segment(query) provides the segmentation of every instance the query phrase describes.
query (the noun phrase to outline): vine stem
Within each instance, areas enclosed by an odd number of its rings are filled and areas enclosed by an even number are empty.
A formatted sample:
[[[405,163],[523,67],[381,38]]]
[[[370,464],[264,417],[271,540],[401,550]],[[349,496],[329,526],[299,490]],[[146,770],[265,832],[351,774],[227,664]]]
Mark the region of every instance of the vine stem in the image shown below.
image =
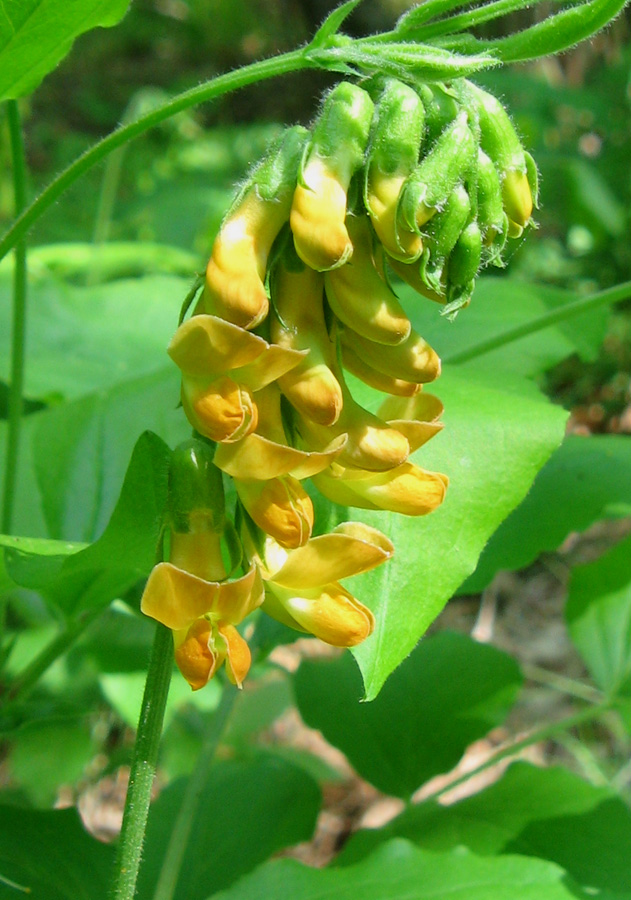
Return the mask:
[[[597,705],[591,706],[532,732],[521,739],[499,749],[474,769],[464,773],[447,784],[423,798],[423,803],[437,800],[444,794],[456,788],[496,764],[536,744],[550,739],[562,733],[567,732],[576,727],[598,718],[610,710],[612,706],[611,702],[604,701]]]
[[[207,781],[208,774],[216,752],[217,747],[239,693],[232,685],[225,685],[220,702],[209,724],[194,770],[188,779],[184,796],[173,827],[153,897],[153,900],[172,900],[177,886],[182,864],[196,816]]]
[[[446,354],[443,358],[443,363],[460,364],[469,361],[524,337],[528,336],[549,327],[602,306],[609,305],[628,299],[631,295],[631,280],[608,289],[571,302],[520,325],[471,346],[462,351],[451,354]]]
[[[225,94],[254,83],[299,70],[319,67],[317,62],[309,57],[307,47],[259,61],[219,76],[180,94],[141,117],[117,129],[93,145],[63,170],[19,216],[0,241],[0,260],[20,241],[28,230],[71,184],[111,152],[165,120],[182,111],[201,103],[216,99]]]
[[[8,403],[8,422],[1,525],[3,534],[11,533],[15,495],[16,476],[19,453],[20,430],[23,406],[23,392],[26,322],[27,278],[27,261],[26,244],[21,235],[15,243],[13,286],[13,305],[11,347],[11,367]],[[15,212],[18,217],[26,205],[26,163],[19,108],[16,100],[8,100],[6,107],[11,151]]]
[[[173,665],[173,647],[171,630],[157,623],[142,703],[118,848],[112,894],[112,900],[133,900],[135,893],[157,761],[165,709]]]

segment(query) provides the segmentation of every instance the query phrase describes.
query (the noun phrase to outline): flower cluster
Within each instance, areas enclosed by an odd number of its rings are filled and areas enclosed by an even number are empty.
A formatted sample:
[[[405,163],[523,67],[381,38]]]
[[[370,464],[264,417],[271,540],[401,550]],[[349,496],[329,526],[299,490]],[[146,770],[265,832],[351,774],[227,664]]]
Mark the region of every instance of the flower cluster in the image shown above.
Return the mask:
[[[439,356],[413,328],[389,281],[393,272],[451,312],[468,303],[479,268],[488,261],[499,265],[506,238],[517,236],[529,221],[536,184],[534,165],[521,147],[506,113],[494,98],[465,81],[414,88],[389,79],[364,88],[342,81],[327,95],[313,127],[288,129],[241,189],[214,242],[202,292],[191,317],[180,324],[169,346],[169,355],[182,372],[182,407],[199,437],[174,453],[169,561],[154,568],[142,598],[142,610],[173,630],[177,663],[194,690],[207,682],[224,662],[230,678],[240,686],[250,665],[250,653],[236,626],[258,606],[282,622],[337,646],[354,646],[374,629],[373,614],[338,582],[386,561],[394,551],[389,539],[371,527],[350,521],[314,538],[314,507],[303,482],[308,478],[325,497],[346,506],[419,515],[433,511],[445,497],[447,476],[423,470],[408,457],[440,430],[441,402],[421,389],[441,372]],[[347,372],[386,395],[376,414],[359,405],[350,391]],[[222,476],[230,479],[237,497],[234,517],[225,516]]]

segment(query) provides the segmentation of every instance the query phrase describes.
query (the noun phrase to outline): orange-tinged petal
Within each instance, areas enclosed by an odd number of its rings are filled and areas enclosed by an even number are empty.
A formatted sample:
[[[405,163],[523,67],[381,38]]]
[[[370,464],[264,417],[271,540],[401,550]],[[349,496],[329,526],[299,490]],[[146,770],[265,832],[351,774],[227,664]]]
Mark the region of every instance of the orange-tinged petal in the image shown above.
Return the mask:
[[[240,689],[244,680],[247,675],[251,665],[251,653],[247,643],[234,626],[220,622],[218,626],[218,630],[225,642],[227,649],[225,661],[226,665],[226,672],[230,681]]]
[[[299,351],[286,348],[274,344],[268,345],[265,350],[257,359],[245,366],[231,371],[231,377],[252,391],[258,391],[267,386],[300,364],[306,355],[306,351]]]
[[[424,444],[443,428],[443,424],[438,421],[444,410],[442,402],[435,396],[425,393],[419,393],[410,398],[396,397],[389,397],[380,405],[379,415],[408,438],[411,453]]]
[[[226,572],[221,554],[221,536],[216,532],[209,530],[185,532],[171,531],[169,562],[175,567],[190,573],[208,582],[220,581],[226,577]],[[201,524],[206,524],[204,519]]]
[[[387,472],[365,473],[342,470],[335,475],[329,470],[314,477],[314,483],[324,496],[339,504],[370,509],[383,509],[407,515],[424,515],[436,509],[443,501],[448,483],[448,478],[440,473],[428,472],[409,462],[405,463]]]
[[[371,634],[374,628],[374,617],[371,611],[340,585],[335,582],[314,591],[293,592],[273,583],[269,589],[274,593],[281,604],[298,625],[325,642],[338,647],[352,647],[360,643]]]
[[[255,523],[265,532],[285,547],[296,548],[303,546],[310,538],[314,520],[314,513],[311,499],[298,480],[289,475],[279,478],[273,478],[267,481],[255,480],[242,481],[236,478],[235,485],[238,496]]]
[[[385,393],[406,397],[413,396],[421,390],[421,384],[411,382],[382,373],[375,369],[356,354],[354,350],[347,344],[342,344],[341,351],[343,366],[354,375],[370,386]]]
[[[412,382],[423,383],[435,380],[440,373],[440,358],[427,342],[413,330],[405,341],[397,345],[388,345],[380,344],[363,337],[350,329],[345,329],[342,336],[343,341],[365,362],[386,375]]]
[[[258,412],[250,391],[227,376],[223,376],[209,383],[202,383],[184,375],[182,383],[182,405],[191,424],[203,435],[216,442],[237,441],[255,429],[258,421]]]
[[[175,648],[174,654],[176,663],[181,673],[194,691],[203,688],[216,672],[223,662],[225,655],[210,646],[213,644],[210,623],[204,618],[198,620],[183,634],[174,634]]]

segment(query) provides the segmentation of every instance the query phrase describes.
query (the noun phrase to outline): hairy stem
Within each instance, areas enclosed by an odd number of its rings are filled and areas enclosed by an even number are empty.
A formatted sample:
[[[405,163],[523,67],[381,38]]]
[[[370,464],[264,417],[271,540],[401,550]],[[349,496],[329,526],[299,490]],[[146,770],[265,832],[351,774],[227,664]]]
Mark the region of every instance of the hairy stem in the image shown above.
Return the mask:
[[[26,324],[27,274],[26,242],[20,238],[15,244],[13,287],[13,304],[11,346],[11,366],[8,405],[8,422],[1,529],[3,533],[10,534],[12,527],[23,402],[23,390]],[[26,166],[19,108],[16,100],[9,100],[6,107],[9,130],[13,176],[14,200],[16,215],[20,215],[26,204]]]
[[[602,306],[613,304],[631,297],[631,282],[628,281],[595,294],[574,301],[531,320],[485,340],[454,354],[446,354],[443,358],[443,362],[451,364],[458,364],[467,362],[522,338],[529,336],[547,328]]]
[[[165,708],[173,665],[173,648],[171,630],[157,623],[142,703],[117,855],[112,900],[134,900],[154,778],[156,769]]]
[[[220,76],[182,93],[134,121],[120,127],[88,149],[55,178],[33,203],[26,208],[9,229],[0,242],[0,260],[16,245],[27,231],[58,198],[69,187],[82,175],[102,160],[110,153],[160,123],[180,112],[203,102],[207,102],[245,86],[274,77],[303,69],[317,67],[317,63],[309,58],[308,54],[302,48],[275,57],[257,62]]]
[[[207,783],[208,774],[220,739],[239,693],[232,685],[225,685],[223,691],[220,703],[209,724],[195,768],[189,777],[183,799],[169,840],[154,895],[152,900],[172,900],[178,883],[182,864],[201,799]]]

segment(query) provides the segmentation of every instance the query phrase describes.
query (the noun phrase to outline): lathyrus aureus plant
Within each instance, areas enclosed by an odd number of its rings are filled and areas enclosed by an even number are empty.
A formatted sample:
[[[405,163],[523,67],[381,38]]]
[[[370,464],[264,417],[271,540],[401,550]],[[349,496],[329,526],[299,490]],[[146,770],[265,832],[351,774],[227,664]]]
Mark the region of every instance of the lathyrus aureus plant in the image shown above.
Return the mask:
[[[412,68],[407,79],[376,73],[358,81],[343,80],[326,94],[313,126],[287,128],[240,188],[214,242],[202,289],[191,316],[181,321],[168,350],[182,374],[181,403],[196,435],[176,451],[172,463],[168,528],[169,561],[155,566],[142,597],[142,610],[173,630],[176,662],[193,689],[201,688],[224,663],[230,680],[240,687],[250,666],[250,652],[237,627],[258,608],[283,623],[338,647],[352,647],[369,637],[375,624],[372,611],[340,584],[340,580],[386,563],[395,550],[387,535],[352,520],[320,535],[308,486],[342,505],[415,516],[429,514],[444,501],[449,474],[427,471],[409,457],[441,429],[442,403],[423,388],[440,375],[440,359],[414,328],[396,294],[396,278],[402,278],[451,317],[470,302],[478,273],[487,265],[502,266],[505,246],[528,228],[537,199],[537,172],[500,101],[464,78],[418,78]],[[366,410],[353,396],[348,373],[385,395],[377,414]]]

